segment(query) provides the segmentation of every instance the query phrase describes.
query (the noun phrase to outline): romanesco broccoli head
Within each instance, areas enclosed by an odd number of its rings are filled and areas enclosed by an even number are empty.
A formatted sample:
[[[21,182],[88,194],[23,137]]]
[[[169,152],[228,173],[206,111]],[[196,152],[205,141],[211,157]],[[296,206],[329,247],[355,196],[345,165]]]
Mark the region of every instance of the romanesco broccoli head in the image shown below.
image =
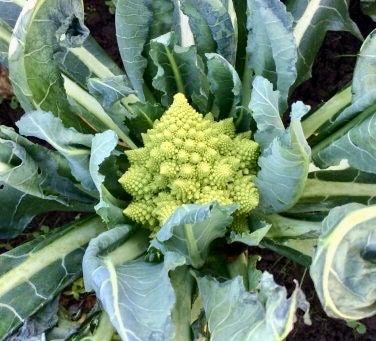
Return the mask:
[[[259,152],[257,143],[251,140],[249,134],[240,134],[236,136],[235,127],[231,118],[215,122],[211,114],[204,116],[192,108],[183,94],[175,94],[173,103],[160,119],[155,121],[153,128],[147,131],[143,136],[144,147],[126,152],[131,165],[119,181],[127,192],[133,196],[133,200],[123,212],[126,216],[156,232],[161,224],[171,215],[176,208],[185,203],[207,203],[216,201],[220,204],[238,204],[240,208],[236,212],[233,228],[240,232],[246,228],[247,215],[258,205],[259,198],[257,190],[252,180],[256,171],[257,160]]]

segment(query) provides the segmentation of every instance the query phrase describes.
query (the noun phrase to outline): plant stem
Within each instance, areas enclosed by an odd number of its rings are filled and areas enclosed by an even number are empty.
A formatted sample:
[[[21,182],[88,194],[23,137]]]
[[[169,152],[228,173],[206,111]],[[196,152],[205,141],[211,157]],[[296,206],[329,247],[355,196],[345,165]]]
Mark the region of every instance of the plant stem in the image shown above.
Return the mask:
[[[64,75],[63,76],[64,82],[64,86],[68,96],[74,99],[74,100],[85,108],[102,122],[110,129],[114,131],[127,145],[130,149],[136,149],[137,147],[133,141],[119,128],[108,114],[104,110],[100,104],[96,99],[77,84]]]
[[[312,155],[316,154],[327,147],[335,141],[342,137],[343,136],[352,128],[363,121],[370,115],[376,112],[376,104],[374,104],[364,111],[356,116],[349,122],[339,129],[334,133],[316,145],[312,150]]]
[[[291,248],[281,245],[270,239],[266,238],[262,240],[260,244],[264,247],[281,255],[307,268],[310,266],[311,262],[311,257],[310,257],[299,252]]]
[[[333,97],[329,100],[316,111],[306,119],[302,123],[305,138],[307,139],[317,131],[323,124],[331,119],[335,115],[342,110],[351,103],[352,96],[351,91],[351,85],[346,88],[338,93]]]
[[[173,56],[167,47],[165,47],[166,55],[171,65],[171,66],[174,76],[178,92],[185,94],[185,89],[183,81],[180,74],[179,69]]]
[[[143,229],[138,229],[133,235],[120,246],[105,256],[104,258],[115,266],[122,264],[128,261],[133,260],[145,253],[149,243],[149,239],[147,235]]]
[[[300,198],[300,199],[317,197],[319,198],[333,196],[363,197],[372,197],[376,196],[376,185],[367,183],[345,182],[326,181],[322,180],[314,179],[307,179],[304,191]]]

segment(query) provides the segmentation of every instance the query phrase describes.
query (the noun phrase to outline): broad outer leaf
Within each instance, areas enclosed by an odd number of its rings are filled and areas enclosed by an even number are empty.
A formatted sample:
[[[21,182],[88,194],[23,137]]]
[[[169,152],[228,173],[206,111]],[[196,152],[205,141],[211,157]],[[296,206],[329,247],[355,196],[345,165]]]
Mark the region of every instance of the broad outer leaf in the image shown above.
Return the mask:
[[[59,51],[54,54],[54,58],[62,72],[76,83],[86,89],[88,79],[97,77],[103,79],[124,75],[124,72],[119,67],[107,54],[99,45],[91,35],[84,42],[81,47],[71,48],[61,51]]]
[[[253,86],[250,106],[249,106],[253,113],[253,117],[257,124],[258,130],[255,135],[255,141],[260,145],[262,150],[266,150],[269,146],[275,138],[283,134],[285,129],[280,116],[279,101],[279,90],[273,91],[273,84],[266,79],[260,76],[256,76],[253,82]]]
[[[117,205],[121,205],[121,201],[114,198],[104,185],[105,177],[100,171],[100,166],[106,158],[108,158],[114,150],[118,141],[117,135],[112,131],[110,130],[103,133],[96,134],[92,141],[89,165],[90,175],[99,193],[100,201],[95,207],[96,212],[102,218],[104,222],[111,226],[121,222],[124,220],[123,209]]]
[[[248,8],[249,14],[247,23],[247,27],[249,31],[247,49],[249,67],[253,70],[255,74],[266,78],[275,85],[276,89],[280,92],[279,102],[283,113],[287,109],[287,100],[290,88],[296,80],[297,73],[296,69],[297,55],[297,51],[293,34],[293,18],[291,14],[287,12],[283,3],[279,0],[248,0]]]
[[[0,65],[5,65],[3,66],[7,67],[8,61],[7,63],[8,58],[9,42],[10,44],[12,30],[10,26],[0,18]]]
[[[116,23],[117,41],[119,46],[119,50],[122,58],[125,69],[130,80],[140,99],[144,101],[143,82],[143,74],[147,65],[147,61],[142,54],[148,37],[150,26],[152,22],[152,15],[151,0],[134,1],[130,0],[118,0],[116,8]]]
[[[104,108],[108,110],[112,107],[114,103],[120,100],[126,96],[136,92],[130,87],[129,81],[127,77],[123,75],[115,76],[103,79],[97,78],[90,78],[88,82],[88,88],[90,93],[95,96]]]
[[[0,238],[7,238],[14,237],[24,229],[36,214],[56,210],[68,211],[72,210],[83,211],[92,211],[93,199],[77,188],[70,175],[69,167],[59,155],[39,145],[34,144],[17,134],[13,129],[2,126],[0,130],[0,212],[1,216],[0,223]]]
[[[349,204],[333,208],[323,222],[322,233],[319,239],[316,253],[313,259],[310,271],[316,290],[324,309],[329,316],[349,320],[356,320],[371,316],[376,313],[376,289],[374,284],[376,280],[376,236],[375,232],[376,216],[376,205],[366,206],[359,204]]]
[[[360,0],[361,4],[361,8],[363,13],[371,17],[373,21],[375,21],[376,23],[376,3],[372,0]]]
[[[73,175],[83,186],[87,191],[93,191],[95,187],[89,173],[89,165],[90,149],[93,135],[80,133],[73,128],[65,128],[61,120],[53,115],[52,113],[39,111],[32,111],[22,116],[20,120],[16,124],[19,130],[22,135],[36,137],[45,141],[65,157],[69,164]]]
[[[237,45],[237,28],[235,27],[230,14],[227,8],[226,2],[219,0],[182,0],[182,10],[189,18],[189,22],[197,45],[199,53],[214,52],[213,48],[216,44],[216,52],[226,59],[230,64],[235,65]]]
[[[180,0],[182,12],[189,18],[189,25],[191,29],[194,36],[194,44],[196,45],[198,53],[202,56],[206,53],[211,53],[216,51],[217,45],[214,39],[213,39],[211,31],[208,24],[205,19],[202,15],[197,5],[198,1],[196,0]]]
[[[183,205],[177,209],[164,224],[156,236],[156,247],[161,249],[162,253],[173,252],[185,257],[187,264],[191,265],[195,268],[201,267],[205,262],[209,251],[209,247],[212,241],[225,235],[227,226],[231,225],[232,219],[231,214],[237,209],[237,205],[230,205],[222,207],[216,203],[200,205],[192,204],[187,204]]]
[[[5,65],[7,68],[7,63],[9,46],[11,38],[12,31],[18,17],[21,11],[21,7],[11,1],[7,0],[0,0],[0,65]]]
[[[15,25],[18,17],[22,9],[18,4],[12,1],[8,0],[0,0],[0,21],[6,22],[9,26],[13,28]]]
[[[207,57],[208,78],[210,85],[210,90],[214,97],[214,101],[215,107],[210,110],[217,118],[222,119],[227,117],[233,115],[237,105],[239,104],[240,100],[242,85],[239,77],[234,67],[224,58],[221,55],[213,53],[208,53],[204,55]]]
[[[81,46],[89,33],[88,29],[83,25],[83,6],[81,1],[77,0],[66,1],[62,0],[44,0],[38,1],[34,0],[27,2],[22,11],[15,27],[9,49],[9,63],[10,77],[14,91],[24,110],[29,111],[36,109],[50,111],[61,119],[66,126],[73,126],[80,130],[85,130],[83,123],[72,111],[67,98],[58,64],[53,58],[56,51],[68,48]]]
[[[297,66],[298,76],[296,86],[311,76],[311,69],[316,55],[325,37],[326,31],[346,31],[350,32],[360,39],[362,39],[362,35],[356,25],[351,19],[348,12],[348,0],[289,0],[288,7],[292,12],[294,16],[294,36],[298,51],[298,59]]]
[[[261,277],[258,292],[247,292],[244,286],[243,279],[239,276],[225,282],[221,283],[214,279],[209,277],[197,278],[199,290],[203,301],[206,317],[211,335],[210,339],[214,341],[219,340],[241,341],[245,340],[252,341],[257,341],[261,339],[267,341],[281,340],[285,339],[293,327],[296,312],[298,308],[306,311],[305,318],[305,323],[310,324],[308,313],[309,304],[306,300],[304,294],[299,287],[296,287],[291,296],[287,299],[287,292],[285,288],[280,286],[275,283],[272,275],[265,271]]]
[[[104,226],[97,217],[76,222],[64,228],[56,229],[50,233],[15,248],[0,255],[0,339],[4,338],[50,300],[81,273],[81,263],[85,245],[98,234],[104,230]]]
[[[209,86],[204,70],[204,65],[201,58],[198,54],[195,46],[183,47],[176,45],[176,38],[174,33],[170,32],[150,41],[150,55],[154,63],[157,68],[157,72],[153,79],[152,83],[155,88],[163,93],[162,100],[162,105],[168,106],[172,101],[172,96],[178,92],[181,92],[192,99],[193,104],[201,111],[205,110],[207,106]]]
[[[168,272],[184,264],[184,258],[174,253],[166,253],[163,263],[146,263],[143,258],[134,259],[144,252],[147,244],[147,238],[142,230],[141,241],[133,241],[131,236],[133,229],[128,226],[120,226],[109,231],[92,240],[85,254],[83,264],[85,285],[88,290],[94,289],[115,328],[123,340],[149,340],[156,339],[161,340],[174,339],[174,330],[171,314],[175,304],[175,295]],[[129,239],[121,247],[124,252],[113,251],[119,257],[101,256],[106,249],[125,239]]]
[[[56,297],[55,299],[47,304],[35,314],[29,318],[25,320],[21,328],[18,329],[16,333],[11,336],[9,341],[45,341],[45,331],[51,329],[57,323],[58,319],[59,297]]]
[[[362,112],[368,111],[368,115],[372,115],[376,110],[376,29],[366,38],[359,52],[354,72],[352,86],[352,104],[332,117],[331,117],[330,121],[321,128],[318,132],[318,138],[322,140],[324,136],[329,136],[333,133],[340,127],[346,124],[356,125],[348,122],[352,120],[355,122],[362,116]],[[361,119],[364,119],[368,116],[365,116]]]
[[[283,131],[276,104],[277,94],[272,92],[271,86],[268,81],[260,78],[255,79],[253,94],[255,94],[250,106],[254,112],[253,116],[257,124],[259,131],[257,140],[260,141],[263,150],[258,162],[261,169],[258,173],[255,181],[260,193],[260,203],[259,208],[263,211],[268,213],[285,211],[296,203],[303,191],[308,172],[310,159],[310,148],[305,140],[300,121],[301,117],[310,109],[301,102],[293,103],[291,111],[291,120],[290,127]],[[274,112],[269,109],[274,107]],[[274,128],[275,123],[278,128]]]
[[[346,134],[333,142],[327,147],[314,154],[313,158],[316,164],[321,168],[326,168],[330,166],[339,164],[342,159],[347,159],[350,166],[365,172],[376,173],[376,106],[373,115],[369,117],[359,124],[350,129]]]

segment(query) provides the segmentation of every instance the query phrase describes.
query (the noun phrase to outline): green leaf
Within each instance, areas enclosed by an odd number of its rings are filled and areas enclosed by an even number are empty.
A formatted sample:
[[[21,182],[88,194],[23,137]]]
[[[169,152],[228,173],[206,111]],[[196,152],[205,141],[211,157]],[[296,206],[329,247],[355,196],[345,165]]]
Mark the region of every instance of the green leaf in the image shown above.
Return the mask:
[[[7,63],[9,46],[11,40],[12,30],[21,11],[21,8],[16,4],[10,1],[6,0],[0,0],[0,65],[8,66],[8,61]]]
[[[240,101],[241,91],[242,87],[240,79],[234,67],[224,58],[221,55],[213,53],[208,53],[204,55],[207,57],[208,78],[210,85],[210,90],[214,97],[214,107],[210,110],[219,120],[233,115],[236,108]]]
[[[144,340],[153,339],[174,339],[174,328],[171,313],[175,304],[175,294],[169,278],[169,272],[184,264],[184,258],[173,253],[165,254],[164,263],[147,263],[141,258],[136,259],[145,251],[148,241],[145,232],[140,230],[134,235],[134,229],[129,226],[119,226],[107,232],[92,240],[85,254],[83,264],[85,284],[87,289],[94,289],[115,328],[122,339],[137,338]],[[108,249],[113,249],[114,244],[120,245],[117,249],[106,255],[102,254]]]
[[[347,31],[353,34],[361,40],[362,36],[356,25],[351,19],[348,12],[348,1],[338,0],[316,0],[312,1],[304,0],[290,0],[288,7],[292,12],[294,16],[294,36],[298,52],[298,60],[297,65],[298,77],[295,86],[296,86],[311,76],[311,69],[316,55],[325,37],[326,31]]]
[[[21,328],[18,329],[16,333],[11,336],[11,340],[22,341],[27,341],[31,340],[36,341],[41,341],[45,340],[45,331],[52,328],[56,324],[58,320],[57,314],[59,306],[59,296],[52,301],[47,304],[35,314],[29,318],[25,320]]]
[[[126,107],[125,124],[130,130],[130,134],[131,138],[142,143],[142,133],[146,133],[147,130],[152,128],[155,120],[161,117],[165,110],[161,105],[157,104],[153,104],[149,102],[144,103],[137,100],[132,100],[128,99]]]
[[[262,147],[264,148],[258,162],[261,169],[258,173],[255,181],[260,193],[260,203],[259,208],[263,211],[268,213],[285,211],[296,203],[303,191],[308,172],[310,159],[310,149],[304,137],[300,121],[301,117],[308,111],[309,107],[300,102],[296,102],[292,106],[290,127],[282,132],[282,123],[277,115],[277,108],[272,112],[269,108],[275,108],[276,102],[277,94],[272,92],[271,85],[268,85],[268,81],[256,78],[253,92],[256,98],[252,100],[251,107],[254,111],[254,115],[259,131],[256,140],[260,142]],[[276,129],[274,126],[274,121],[278,124]],[[269,143],[271,144],[266,148],[264,147]],[[260,82],[264,87],[259,86]]]
[[[374,286],[376,279],[376,236],[374,228],[376,221],[376,206],[366,206],[359,204],[349,204],[333,208],[323,222],[322,233],[319,239],[316,253],[313,259],[310,271],[319,298],[326,313],[331,317],[339,318],[347,320],[359,320],[374,315],[376,311],[375,303],[376,297]]]
[[[176,298],[175,301],[176,303],[173,311],[172,312],[172,318],[175,329],[175,335],[176,339],[190,341],[191,339],[191,316],[192,298],[192,294],[194,286],[194,279],[191,274],[188,266],[181,266],[170,272],[170,280],[174,290]]]
[[[4,238],[14,237],[24,229],[36,214],[55,210],[70,211],[92,211],[94,199],[79,189],[72,180],[69,167],[59,155],[41,146],[34,144],[17,134],[13,129],[2,126],[0,131],[0,211],[2,219],[0,221],[0,236]]]
[[[0,0],[0,22],[4,22],[12,28],[15,26],[18,17],[22,9],[20,5],[15,2],[7,0]]]
[[[271,227],[268,232],[267,235],[268,238],[277,239],[295,239],[300,240],[309,238],[316,239],[319,235],[321,231],[321,221],[312,221],[300,219],[295,219],[276,214],[272,214],[265,217],[265,219]]]
[[[87,134],[83,134],[72,128],[65,128],[61,120],[53,115],[52,113],[39,111],[32,111],[22,116],[20,120],[16,124],[21,134],[27,136],[36,137],[47,142],[61,154],[68,161],[73,175],[82,185],[86,190],[90,192],[94,191],[95,187],[89,173],[89,165],[90,151],[93,135]]]
[[[363,13],[371,17],[373,21],[375,21],[376,23],[376,3],[372,0],[360,0],[361,5],[361,9]]]
[[[105,180],[105,175],[101,173],[100,166],[104,161],[107,158],[113,153],[117,143],[117,135],[111,130],[95,135],[92,141],[89,165],[90,175],[99,193],[100,198],[99,202],[95,207],[96,212],[101,217],[104,222],[110,226],[113,226],[125,220],[122,207],[125,207],[125,203],[123,203],[119,200],[113,197],[113,196],[105,186],[104,182]]]
[[[118,0],[116,8],[116,23],[117,41],[124,66],[125,69],[130,80],[140,99],[144,100],[145,98],[143,90],[143,74],[147,65],[147,61],[142,54],[145,44],[146,44],[153,15],[150,1],[144,0],[137,2],[138,3],[128,0]]]
[[[318,146],[318,152],[314,148],[313,161],[321,168],[326,168],[332,165],[338,165],[342,159],[346,159],[351,167],[358,169],[364,172],[376,173],[376,144],[373,142],[376,138],[376,108],[375,108],[372,115],[359,124],[350,129],[347,133],[338,139],[333,139],[334,141],[326,147],[322,149]]]
[[[198,286],[204,305],[206,317],[211,335],[210,340],[247,340],[251,341],[255,340],[281,340],[285,339],[293,327],[297,309],[299,308],[306,311],[305,318],[305,323],[310,324],[308,313],[309,305],[301,289],[297,286],[290,297],[288,299],[286,289],[276,284],[271,274],[264,272],[261,277],[258,290],[255,292],[247,292],[244,286],[242,278],[238,277],[221,283],[214,279],[209,277],[197,278]]]
[[[235,65],[237,45],[237,28],[234,24],[228,9],[224,2],[220,0],[184,0],[182,3],[182,10],[189,17],[189,21],[200,55],[209,52],[214,52],[216,47],[216,52],[226,59],[230,64]]]
[[[11,38],[11,28],[4,22],[0,20],[0,65],[3,65],[7,67],[8,61],[7,63],[9,45]]]
[[[356,202],[369,205],[376,204],[376,174],[362,172],[356,169],[350,168],[339,170],[330,170],[326,171],[322,170],[310,173],[306,183],[304,191],[298,202],[289,212],[326,212],[338,205],[343,205],[347,203]]]
[[[253,86],[251,100],[249,107],[252,111],[252,115],[257,124],[258,130],[255,134],[255,141],[260,145],[262,150],[266,150],[269,146],[275,138],[283,134],[285,130],[283,123],[280,116],[279,101],[279,90],[273,91],[273,84],[266,79],[260,76],[256,76],[253,82]]]
[[[376,59],[375,55],[376,51],[376,29],[366,38],[359,52],[354,72],[352,86],[351,90],[352,94],[351,104],[344,109],[333,113],[332,117],[328,117],[328,122],[320,128],[315,137],[312,141],[312,145],[316,145],[318,140],[320,143],[314,148],[317,150],[329,145],[333,140],[345,135],[347,131],[364,120],[376,111]]]
[[[111,78],[116,76],[123,75],[123,71],[118,66],[106,53],[98,44],[93,37],[90,36],[84,41],[82,46],[70,48],[62,51],[58,51],[54,54],[54,58],[62,72],[68,77],[81,86],[85,88],[89,79],[97,77],[101,79]]]
[[[263,221],[260,221],[258,225],[259,225],[257,229],[254,228],[254,224],[252,224],[253,231],[251,231],[243,233],[236,233],[232,231],[228,240],[229,243],[239,242],[245,244],[249,246],[258,246],[263,238],[264,238],[272,226],[272,225],[267,223]]]
[[[261,246],[282,256],[287,258],[300,265],[306,268],[310,266],[311,262],[311,256],[305,252],[301,251],[301,246],[306,247],[305,240],[301,239],[298,241],[299,245],[299,248],[296,248],[296,245],[291,245],[291,241],[295,241],[293,240],[282,241],[265,238],[261,242]],[[309,245],[310,248],[316,246],[311,243]],[[308,240],[312,242],[312,239]]]
[[[86,130],[85,125],[72,111],[67,98],[58,64],[53,58],[55,51],[69,47],[79,47],[90,33],[83,23],[83,6],[81,1],[75,0],[68,2],[61,0],[44,0],[39,2],[29,3],[23,8],[13,33],[9,49],[9,71],[14,91],[24,110],[29,111],[36,109],[50,111],[60,118],[66,126],[73,126],[81,131]]]
[[[170,32],[150,41],[151,46],[150,55],[155,65],[158,69],[152,83],[155,88],[163,93],[162,102],[163,106],[168,106],[172,101],[173,94],[180,92],[191,98],[194,105],[201,111],[205,111],[207,106],[209,87],[204,70],[204,65],[200,57],[197,53],[195,46],[183,47],[176,45],[176,38],[174,33]]]
[[[117,102],[126,96],[135,92],[130,86],[129,81],[127,77],[123,75],[118,75],[120,76],[116,76],[102,79],[98,78],[90,78],[88,81],[88,89],[91,94],[96,97],[103,107],[107,110],[111,109],[114,103]]]
[[[222,207],[216,203],[203,205],[187,204],[180,207],[171,215],[158,232],[154,241],[154,246],[160,249],[163,253],[170,252],[175,252],[185,258],[187,264],[191,265],[195,268],[200,268],[205,262],[209,252],[209,247],[212,241],[225,235],[227,226],[231,225],[232,219],[231,214],[237,209],[237,205],[230,205]]]
[[[181,0],[181,9],[184,14],[189,17],[189,25],[191,29],[194,36],[194,42],[197,48],[199,55],[203,57],[205,53],[215,52],[217,48],[217,45],[212,35],[211,31],[207,22],[202,14],[201,14],[197,4],[200,1],[194,0]]]
[[[80,113],[85,121],[97,131],[103,131],[109,129],[113,130],[128,147],[132,149],[137,148],[133,141],[128,137],[129,130],[123,123],[127,111],[118,103],[113,106],[110,111],[106,112],[94,96],[91,95],[77,84],[65,76],[63,76],[64,80],[64,86],[68,96],[69,101],[76,111]]]
[[[290,88],[296,80],[297,73],[295,65],[297,61],[297,51],[293,34],[293,18],[291,14],[287,12],[283,3],[278,0],[248,0],[248,8],[249,14],[247,23],[248,35],[247,53],[248,55],[248,66],[253,70],[255,74],[266,78],[275,85],[276,89],[280,91],[279,103],[283,113],[287,109],[287,100]]]
[[[81,274],[81,260],[83,256],[84,246],[94,237],[104,230],[103,224],[96,218],[90,218],[72,224],[66,227],[57,229],[46,235],[24,244],[0,255],[0,312],[1,316],[0,325],[0,339],[6,338],[14,330],[49,301],[66,286]]]

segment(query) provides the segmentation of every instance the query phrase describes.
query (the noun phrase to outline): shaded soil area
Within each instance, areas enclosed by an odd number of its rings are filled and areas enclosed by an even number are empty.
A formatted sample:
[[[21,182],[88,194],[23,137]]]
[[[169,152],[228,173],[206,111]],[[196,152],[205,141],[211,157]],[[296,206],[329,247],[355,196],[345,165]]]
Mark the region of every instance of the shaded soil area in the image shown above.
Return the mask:
[[[286,286],[291,293],[294,286],[293,280],[297,279],[311,304],[311,312],[312,326],[305,326],[301,317],[297,320],[295,328],[287,340],[376,340],[376,317],[362,321],[367,329],[366,334],[361,335],[347,326],[345,322],[328,318],[321,307],[308,272],[302,267],[284,258],[265,250],[256,248],[251,250],[252,253],[259,254],[263,257],[259,265],[260,269],[273,273],[277,282]],[[299,86],[292,95],[292,101],[301,100],[314,108],[329,98],[351,81],[357,54],[362,43],[347,32],[329,32],[319,53],[312,70],[312,78]],[[103,0],[85,1],[86,13],[86,23],[99,44],[112,56],[120,66],[121,62],[116,42],[114,16],[108,12],[108,8]],[[38,226],[47,225],[51,227],[60,226],[74,219],[77,214],[67,213],[58,213],[54,212],[33,220],[31,227],[27,232],[16,239],[5,244],[0,242],[0,248],[1,252],[33,237],[33,233],[37,230]],[[13,109],[9,105],[15,106],[10,94],[8,94],[0,103],[0,124],[5,124],[11,126],[18,120],[22,112],[19,108]],[[359,0],[351,1],[350,9],[352,18],[359,26],[364,37],[375,28],[375,23],[360,12]],[[70,304],[65,296],[63,302],[68,308]]]

